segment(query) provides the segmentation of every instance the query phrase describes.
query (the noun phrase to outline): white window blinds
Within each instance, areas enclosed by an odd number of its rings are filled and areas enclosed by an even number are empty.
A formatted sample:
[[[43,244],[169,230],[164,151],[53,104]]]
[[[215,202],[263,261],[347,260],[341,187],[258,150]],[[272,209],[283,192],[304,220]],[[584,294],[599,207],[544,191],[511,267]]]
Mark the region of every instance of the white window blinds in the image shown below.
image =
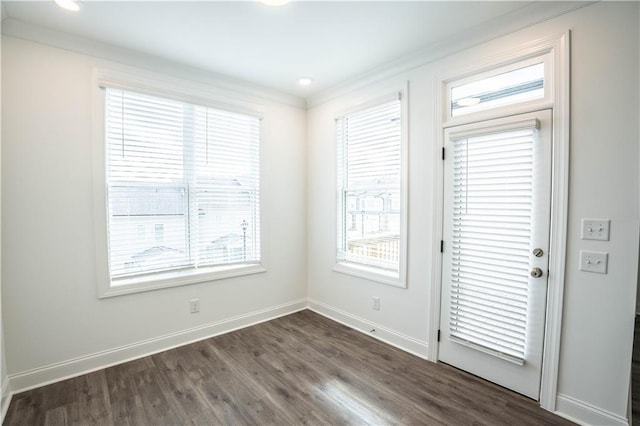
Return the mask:
[[[533,127],[470,137],[454,141],[453,176],[453,229],[451,277],[450,335],[452,339],[480,347],[521,363],[525,355],[529,258],[532,230],[534,173],[533,148],[536,131]]]
[[[399,272],[401,227],[401,105],[398,99],[348,114],[337,119],[338,163],[338,240],[337,257],[338,261],[354,263],[383,269],[395,274]]]
[[[110,273],[113,286],[121,278],[186,269],[210,268],[216,266],[260,262],[259,177],[259,118],[132,92],[106,88],[106,176],[107,184]]]

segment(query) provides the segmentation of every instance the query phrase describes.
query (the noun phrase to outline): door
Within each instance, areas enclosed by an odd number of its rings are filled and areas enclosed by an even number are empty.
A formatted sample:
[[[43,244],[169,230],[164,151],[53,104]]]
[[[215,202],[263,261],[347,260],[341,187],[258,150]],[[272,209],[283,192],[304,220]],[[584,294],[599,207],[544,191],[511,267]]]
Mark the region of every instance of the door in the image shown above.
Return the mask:
[[[443,257],[439,358],[442,361],[537,400],[539,397],[547,287],[550,214],[551,164],[551,110],[545,110],[449,128],[445,130]]]

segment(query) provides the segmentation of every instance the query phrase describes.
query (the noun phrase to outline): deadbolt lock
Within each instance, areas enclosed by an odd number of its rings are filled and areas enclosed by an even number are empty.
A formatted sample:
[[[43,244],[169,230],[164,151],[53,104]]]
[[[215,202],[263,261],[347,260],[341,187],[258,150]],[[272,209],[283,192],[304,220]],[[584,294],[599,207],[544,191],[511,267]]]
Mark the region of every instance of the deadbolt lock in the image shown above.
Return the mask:
[[[533,255],[536,257],[541,257],[544,253],[542,249],[540,248],[535,248],[533,251]]]
[[[542,276],[543,275],[543,271],[539,268],[538,267],[534,267],[531,271],[531,273],[530,273],[533,278],[538,278]]]

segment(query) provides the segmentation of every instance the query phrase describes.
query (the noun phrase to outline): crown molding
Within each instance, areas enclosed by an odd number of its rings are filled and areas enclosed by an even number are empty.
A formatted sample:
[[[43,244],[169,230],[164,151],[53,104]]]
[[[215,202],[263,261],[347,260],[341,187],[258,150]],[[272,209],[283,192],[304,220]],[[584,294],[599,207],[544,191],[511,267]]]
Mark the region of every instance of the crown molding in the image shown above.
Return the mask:
[[[270,88],[184,64],[130,49],[124,48],[87,38],[77,36],[21,21],[7,16],[2,22],[2,34],[13,37],[59,48],[109,61],[152,71],[213,86],[230,97],[251,102],[257,102],[267,100],[303,109],[307,108],[305,99]]]
[[[337,85],[311,95],[307,97],[307,110],[339,97],[382,80],[396,76],[466,49],[556,17],[595,3],[594,1],[565,1],[559,2],[535,1],[522,8],[466,30],[446,39],[430,44],[415,52],[348,79]]]
[[[454,36],[428,45],[417,51],[345,80],[337,85],[310,95],[305,99],[270,88],[141,52],[23,22],[4,14],[2,22],[2,34],[51,46],[111,61],[154,71],[177,77],[211,85],[228,92],[229,96],[251,101],[267,100],[303,109],[309,109],[351,92],[385,79],[390,78],[466,49],[595,3],[594,1],[562,1],[558,2],[540,1],[533,1],[525,7],[459,33]]]

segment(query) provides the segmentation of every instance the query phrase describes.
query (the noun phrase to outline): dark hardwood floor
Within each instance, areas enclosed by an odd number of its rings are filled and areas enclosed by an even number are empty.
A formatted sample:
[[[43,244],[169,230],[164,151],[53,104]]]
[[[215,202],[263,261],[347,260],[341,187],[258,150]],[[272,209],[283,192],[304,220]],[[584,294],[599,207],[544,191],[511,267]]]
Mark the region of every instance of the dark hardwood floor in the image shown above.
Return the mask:
[[[632,399],[632,424],[640,425],[640,316],[636,315],[635,320],[633,349],[632,354],[632,373],[631,377],[632,387],[631,391]]]
[[[144,425],[222,424],[227,425],[338,425],[342,424],[465,425],[567,425],[572,423],[543,410],[533,401],[446,365],[425,361],[309,311],[303,311],[285,317],[16,395],[12,399],[4,425],[63,425],[67,424]]]

